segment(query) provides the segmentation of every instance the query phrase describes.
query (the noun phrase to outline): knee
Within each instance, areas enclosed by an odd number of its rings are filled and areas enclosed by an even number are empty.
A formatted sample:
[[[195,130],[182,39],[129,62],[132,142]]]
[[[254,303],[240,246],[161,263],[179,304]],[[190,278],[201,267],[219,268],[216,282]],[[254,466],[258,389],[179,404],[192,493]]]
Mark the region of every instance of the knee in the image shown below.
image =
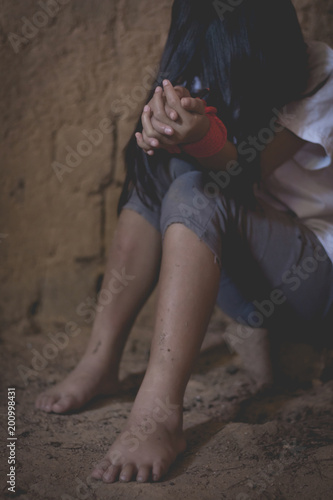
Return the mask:
[[[200,171],[191,171],[175,179],[170,186],[162,202],[160,224],[160,230],[163,240],[167,229],[171,224],[176,223],[182,224],[194,232],[200,240],[204,241],[210,248],[220,263],[220,259],[222,248],[222,237],[226,231],[228,216],[228,204],[225,198],[216,186],[213,190],[210,182],[206,180],[206,176]]]
[[[163,239],[166,231],[169,226],[174,223],[179,223],[184,225],[196,233],[199,238],[207,242],[210,246],[215,248],[216,256],[220,251],[220,235],[222,226],[224,226],[223,218],[218,207],[221,203],[221,197],[215,192],[208,191],[204,175],[199,171],[191,171],[175,179],[170,186],[162,202],[160,224],[160,231]]]
[[[205,187],[202,173],[197,171],[192,171],[184,174],[174,180],[170,186],[162,202],[161,222],[167,218],[172,218],[177,217],[189,219],[197,217],[201,213],[206,210],[211,206],[215,205],[216,201],[205,193]]]

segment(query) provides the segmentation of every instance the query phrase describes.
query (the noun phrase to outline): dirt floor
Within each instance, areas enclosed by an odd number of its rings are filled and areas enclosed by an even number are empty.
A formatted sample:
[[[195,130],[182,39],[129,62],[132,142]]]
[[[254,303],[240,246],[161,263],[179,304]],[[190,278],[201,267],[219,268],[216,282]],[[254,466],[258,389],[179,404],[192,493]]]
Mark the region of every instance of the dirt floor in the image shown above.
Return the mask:
[[[284,354],[289,363],[291,373],[268,394],[250,398],[247,392],[247,378],[238,356],[230,352],[220,336],[225,325],[219,320],[213,320],[186,392],[184,403],[184,421],[189,448],[176,462],[166,477],[158,484],[117,483],[108,485],[88,478],[92,467],[103,455],[122,428],[130,410],[148,361],[151,329],[137,325],[130,336],[123,359],[121,376],[127,389],[122,397],[98,399],[80,412],[69,415],[46,414],[34,409],[34,400],[39,391],[63,378],[76,364],[82,354],[89,331],[85,330],[69,340],[66,348],[49,350],[50,361],[39,360],[38,371],[27,372],[37,351],[43,352],[47,337],[31,324],[17,325],[2,334],[1,349],[3,419],[6,413],[7,387],[16,387],[16,493],[10,493],[3,480],[1,498],[19,498],[23,500],[126,499],[159,500],[181,498],[185,500],[222,500],[277,499],[328,500],[333,498],[333,417],[332,413],[333,385],[329,371],[323,370],[322,353],[315,353],[305,345],[285,347]],[[2,478],[6,477],[9,468],[6,461],[2,467]],[[294,361],[296,355],[304,363],[295,370]],[[50,325],[50,331],[54,332],[62,328],[62,324]],[[3,445],[6,460],[9,452]]]

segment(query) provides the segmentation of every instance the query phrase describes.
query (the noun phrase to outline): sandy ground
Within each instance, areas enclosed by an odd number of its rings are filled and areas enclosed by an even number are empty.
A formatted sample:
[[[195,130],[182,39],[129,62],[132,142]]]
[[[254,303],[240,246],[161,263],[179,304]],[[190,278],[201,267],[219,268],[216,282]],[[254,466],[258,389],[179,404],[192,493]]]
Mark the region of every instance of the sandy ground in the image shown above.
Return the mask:
[[[7,461],[2,461],[2,498],[17,498],[21,500],[82,499],[100,500],[119,499],[164,500],[168,499],[219,500],[279,499],[328,500],[333,498],[333,417],[332,413],[333,385],[329,371],[319,366],[322,353],[315,354],[305,346],[284,349],[290,365],[295,352],[304,362],[301,369],[302,377],[294,373],[280,381],[269,394],[250,398],[247,392],[247,378],[238,356],[232,353],[222,341],[221,332],[225,325],[219,320],[212,320],[199,358],[185,394],[184,417],[188,449],[176,462],[164,480],[157,484],[117,483],[109,485],[88,478],[92,467],[104,454],[125,423],[148,362],[151,328],[136,326],[130,336],[123,359],[121,376],[126,382],[127,391],[120,397],[95,400],[81,412],[68,415],[45,414],[34,409],[34,400],[39,391],[63,378],[76,364],[82,354],[89,331],[84,329],[61,350],[25,383],[18,370],[20,364],[30,368],[34,349],[41,353],[47,337],[31,325],[16,325],[2,334],[1,347],[3,422],[6,418],[7,387],[16,387],[16,494],[8,492],[5,477],[8,472],[6,443],[7,435],[3,434],[2,451]],[[55,331],[64,325],[50,325],[50,331]]]

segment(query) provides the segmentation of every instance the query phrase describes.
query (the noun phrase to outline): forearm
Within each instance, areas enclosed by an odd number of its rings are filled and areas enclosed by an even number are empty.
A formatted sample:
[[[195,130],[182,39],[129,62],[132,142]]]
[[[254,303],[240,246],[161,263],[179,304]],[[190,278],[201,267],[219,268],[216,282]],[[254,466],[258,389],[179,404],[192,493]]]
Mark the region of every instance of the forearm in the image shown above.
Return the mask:
[[[260,157],[260,162],[261,174],[263,179],[272,174],[274,170],[275,170],[286,161],[294,156],[296,152],[306,144],[306,141],[296,136],[286,128],[276,134],[273,141],[267,145],[263,151],[257,153]],[[224,147],[215,155],[205,158],[197,159],[203,167],[214,171],[224,170],[231,165],[230,162],[234,161],[238,161],[238,149],[229,141],[227,141]]]
[[[225,170],[229,164],[233,161],[237,161],[238,155],[237,148],[229,141],[227,141],[224,147],[216,154],[212,156],[197,159],[202,166],[207,169],[215,171]]]
[[[154,113],[158,117],[150,119],[151,110],[142,113],[143,134],[137,134],[138,145],[149,154],[154,154],[152,149],[161,147],[166,149],[171,146],[178,146],[195,144],[197,139],[202,153],[203,145],[199,143],[207,135],[207,109],[201,99],[184,98],[180,100],[169,81],[163,83],[167,105],[172,110],[176,111],[181,123],[172,121],[165,113],[165,104],[162,98],[162,89],[155,93],[154,101],[156,109]],[[306,143],[290,131],[283,128],[277,133],[272,141],[262,151],[258,151],[261,173],[262,178],[269,176],[273,171],[290,158]],[[235,145],[229,141],[224,142],[226,131],[218,125],[217,128],[221,128],[221,149],[215,154],[201,158],[202,154],[198,155],[198,143],[193,154],[204,169],[219,171],[234,168],[238,159],[238,151]],[[215,127],[215,134],[210,140],[214,142],[203,141],[208,154],[211,149],[216,150],[218,145],[214,141],[218,140]],[[168,135],[166,131],[168,127],[171,131]],[[185,152],[191,154],[186,147]]]

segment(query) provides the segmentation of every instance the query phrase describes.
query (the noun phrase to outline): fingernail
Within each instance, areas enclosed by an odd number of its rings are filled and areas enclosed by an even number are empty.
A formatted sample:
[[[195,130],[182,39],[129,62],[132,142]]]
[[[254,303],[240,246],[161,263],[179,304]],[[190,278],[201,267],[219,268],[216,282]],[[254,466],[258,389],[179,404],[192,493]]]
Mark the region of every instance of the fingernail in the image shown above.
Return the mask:
[[[148,105],[145,105],[144,110],[146,112],[150,110],[150,109]]]
[[[173,130],[170,128],[166,128],[165,131],[165,133],[170,134],[172,134]]]
[[[157,93],[163,91],[163,90],[159,85],[157,88],[156,86],[155,92]]]
[[[152,142],[151,140],[151,145],[155,147],[159,146],[158,145],[158,141],[157,140],[153,140]]]
[[[163,82],[163,86],[165,86],[169,85],[169,81],[168,80],[164,80]]]

